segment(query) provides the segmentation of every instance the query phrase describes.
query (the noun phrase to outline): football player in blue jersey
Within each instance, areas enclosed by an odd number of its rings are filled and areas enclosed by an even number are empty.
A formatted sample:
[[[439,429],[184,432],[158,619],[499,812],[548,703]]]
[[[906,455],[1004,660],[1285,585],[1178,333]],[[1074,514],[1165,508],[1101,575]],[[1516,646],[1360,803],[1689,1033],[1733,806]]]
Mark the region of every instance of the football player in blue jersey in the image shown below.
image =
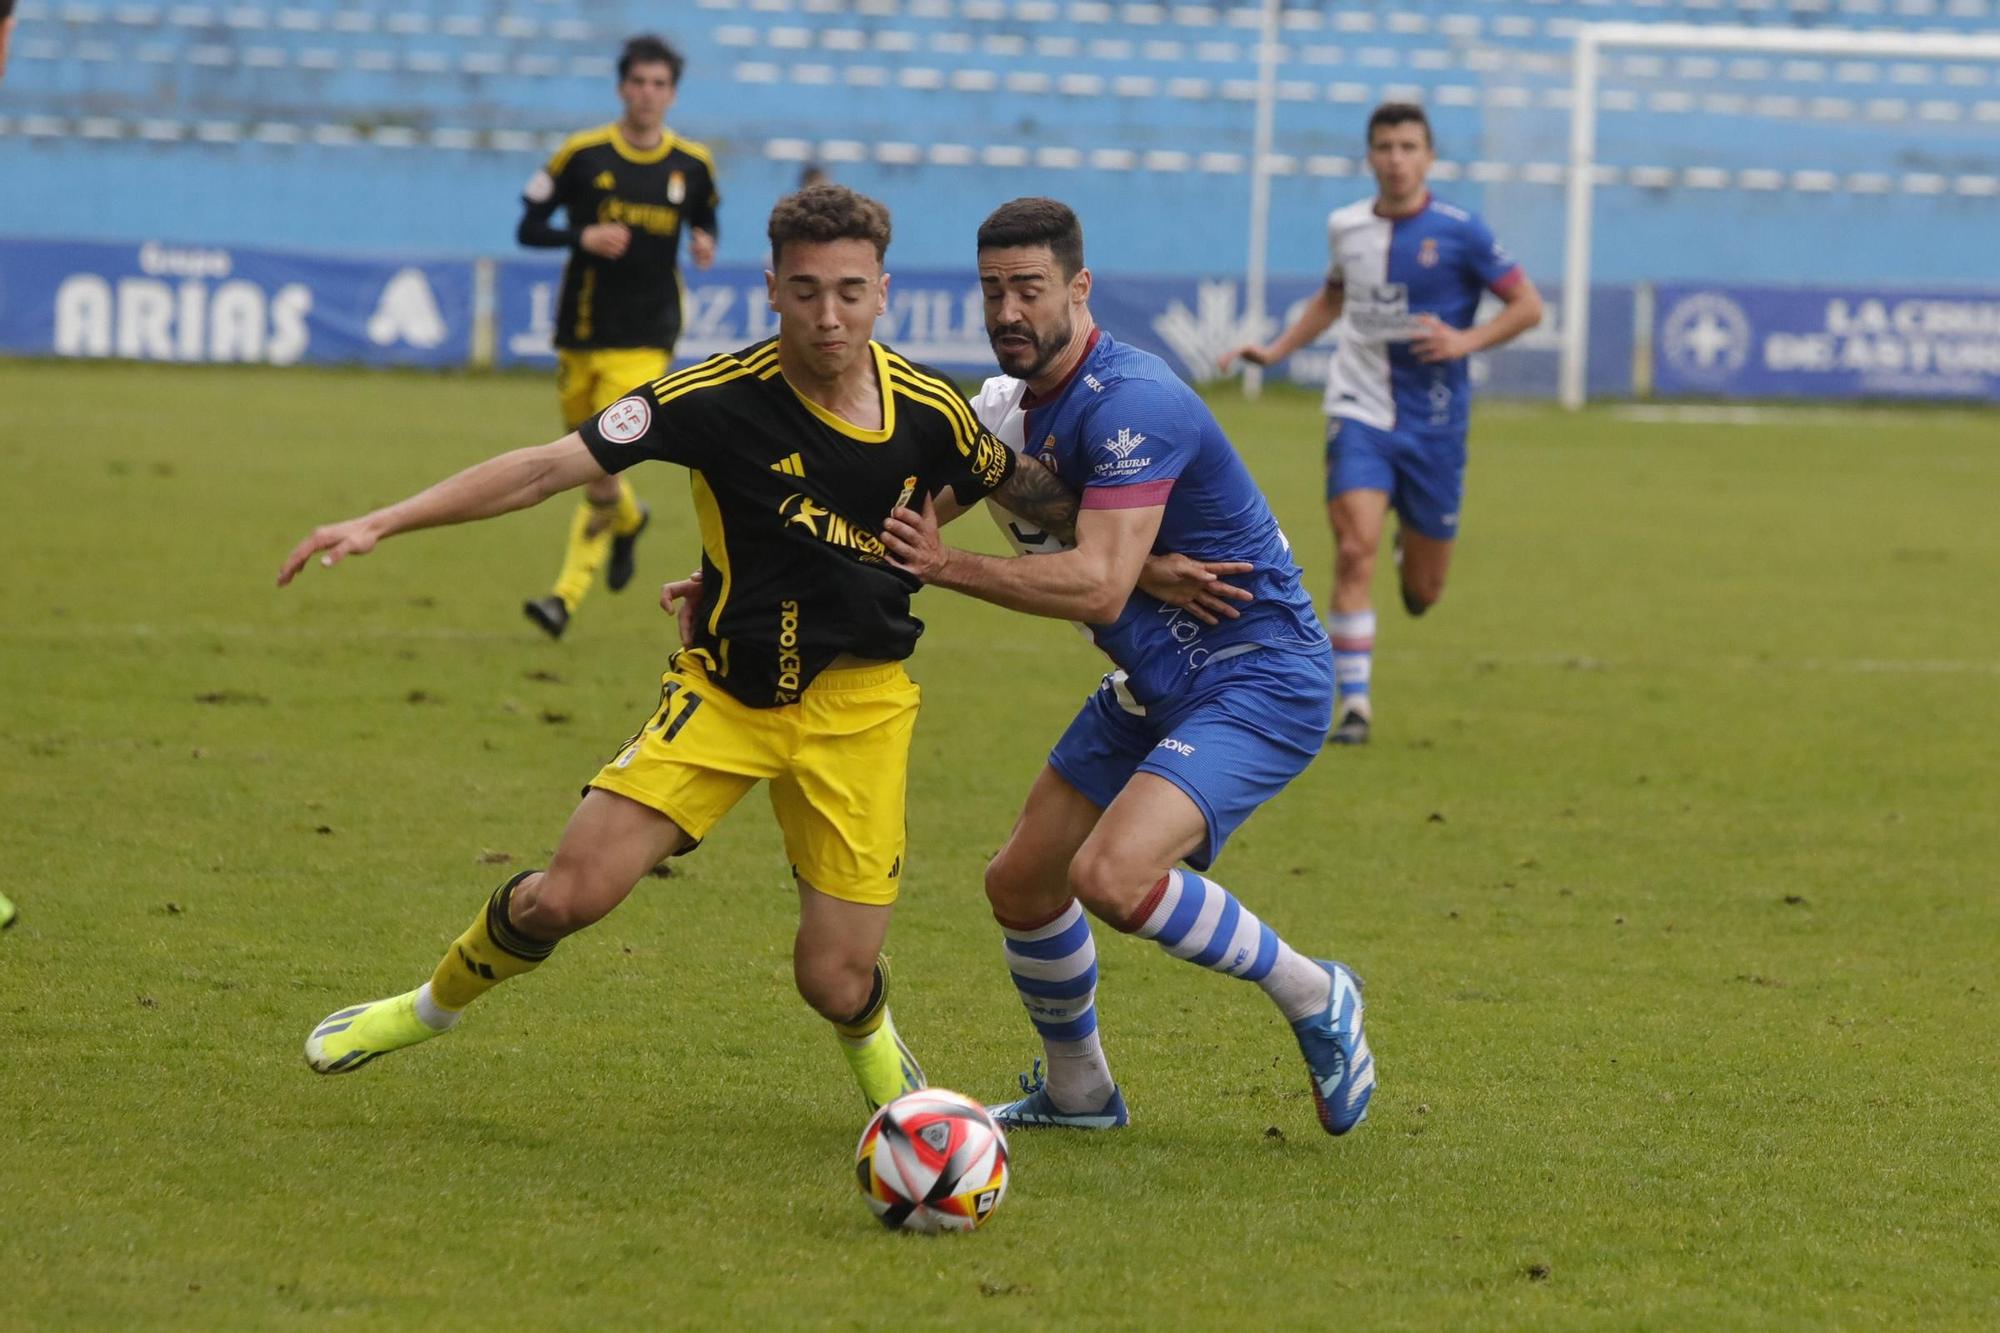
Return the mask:
[[[1375,621],[1370,592],[1387,509],[1398,513],[1397,545],[1403,605],[1411,616],[1421,615],[1440,598],[1459,526],[1470,397],[1467,357],[1504,344],[1539,323],[1543,308],[1537,289],[1477,215],[1432,197],[1426,182],[1435,154],[1426,113],[1413,103],[1384,103],[1367,122],[1368,163],[1378,183],[1378,196],[1335,210],[1327,220],[1332,261],[1323,287],[1273,343],[1241,347],[1220,359],[1225,370],[1237,357],[1256,365],[1274,365],[1342,321],[1325,391],[1328,514],[1336,545],[1331,631],[1339,684],[1339,705],[1329,743],[1356,744],[1367,741],[1373,714],[1369,696]],[[1475,314],[1487,290],[1503,303],[1493,318],[1475,325]]]
[[[1013,834],[986,870],[986,888],[1015,984],[1046,1049],[1046,1076],[994,1113],[1005,1127],[1116,1128],[1129,1117],[1099,1040],[1094,1002],[1097,971],[1089,917],[1158,943],[1173,957],[1259,985],[1286,1016],[1307,1062],[1320,1121],[1328,1133],[1343,1134],[1364,1118],[1374,1082],[1357,979],[1346,966],[1300,955],[1231,892],[1205,876],[1233,830],[1307,766],[1320,748],[1335,697],[1332,654],[1285,538],[1247,470],[1206,406],[1158,356],[1121,344],[1093,324],[1077,216],[1056,200],[1028,198],[1002,205],[980,227],[977,252],[987,331],[1005,376],[988,382],[974,406],[1001,439],[1081,492],[1072,543],[1014,524],[1010,535],[1026,558],[986,557],[941,543],[935,504],[893,511],[883,535],[893,560],[917,577],[1015,610],[1081,622],[1115,667],[1073,720],[1031,788]],[[1211,615],[1161,599],[1138,586],[1148,554],[1165,550],[1226,570],[1250,601],[1213,603]]]

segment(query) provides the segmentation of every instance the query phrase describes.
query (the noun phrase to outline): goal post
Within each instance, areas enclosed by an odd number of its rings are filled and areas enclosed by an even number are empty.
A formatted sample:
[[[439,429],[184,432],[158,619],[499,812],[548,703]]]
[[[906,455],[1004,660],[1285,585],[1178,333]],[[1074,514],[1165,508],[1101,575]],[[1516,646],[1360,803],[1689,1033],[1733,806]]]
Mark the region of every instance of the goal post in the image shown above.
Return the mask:
[[[2000,60],[2000,35],[1839,29],[1793,30],[1735,25],[1702,25],[1679,23],[1586,22],[1577,26],[1571,66],[1569,157],[1566,175],[1563,324],[1561,331],[1559,389],[1562,406],[1575,410],[1585,402],[1589,330],[1588,303],[1594,192],[1598,174],[1597,153],[1598,93],[1606,49],[1620,48],[1925,59],[1947,61]]]

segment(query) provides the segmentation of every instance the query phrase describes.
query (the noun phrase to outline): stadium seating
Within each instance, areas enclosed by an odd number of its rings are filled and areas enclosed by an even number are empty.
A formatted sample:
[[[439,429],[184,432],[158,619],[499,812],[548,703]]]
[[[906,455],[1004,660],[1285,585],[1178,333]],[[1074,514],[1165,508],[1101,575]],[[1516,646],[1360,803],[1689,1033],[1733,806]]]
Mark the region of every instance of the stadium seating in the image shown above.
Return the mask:
[[[0,221],[7,233],[163,238],[324,249],[506,251],[518,186],[565,131],[611,118],[614,51],[628,31],[662,28],[691,58],[675,124],[717,150],[729,202],[724,257],[755,259],[757,217],[809,161],[900,206],[898,256],[906,265],[961,262],[966,228],[993,199],[1037,189],[1069,197],[1092,225],[1093,250],[1128,269],[1193,273],[1240,264],[1261,13],[1252,5],[1068,0],[683,0],[670,6],[554,0],[284,0],[278,4],[23,0],[14,67],[0,95],[0,171],[22,188]],[[1578,21],[1617,19],[1984,32],[2000,26],[2000,0],[1420,0],[1392,5],[1286,0],[1277,80],[1275,217],[1311,216],[1360,192],[1359,125],[1369,105],[1392,96],[1425,101],[1439,129],[1441,189],[1512,222],[1518,249],[1547,264],[1550,218],[1559,217],[1570,41]],[[1722,191],[1786,218],[1867,200],[1989,218],[2000,184],[2000,64],[1652,54],[1613,56],[1601,97],[1608,201],[1623,192],[1661,212],[1698,214]],[[1647,277],[1657,249],[1640,226],[1599,239],[1604,276]],[[1283,225],[1273,235],[1275,268],[1309,272],[1323,261],[1313,228]],[[1782,250],[1826,279],[1854,260],[1851,240]]]

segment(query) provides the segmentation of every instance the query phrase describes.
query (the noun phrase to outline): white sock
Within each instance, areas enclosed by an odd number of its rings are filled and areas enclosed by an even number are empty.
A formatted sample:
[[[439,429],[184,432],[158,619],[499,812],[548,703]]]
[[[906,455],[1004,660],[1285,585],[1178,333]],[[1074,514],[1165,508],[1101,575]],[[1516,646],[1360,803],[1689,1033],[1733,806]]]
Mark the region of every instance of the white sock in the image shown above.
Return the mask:
[[[457,1022],[462,1012],[443,1008],[433,1000],[430,981],[426,981],[419,989],[414,1000],[414,1007],[417,1017],[427,1026],[437,1031],[447,1031]]]

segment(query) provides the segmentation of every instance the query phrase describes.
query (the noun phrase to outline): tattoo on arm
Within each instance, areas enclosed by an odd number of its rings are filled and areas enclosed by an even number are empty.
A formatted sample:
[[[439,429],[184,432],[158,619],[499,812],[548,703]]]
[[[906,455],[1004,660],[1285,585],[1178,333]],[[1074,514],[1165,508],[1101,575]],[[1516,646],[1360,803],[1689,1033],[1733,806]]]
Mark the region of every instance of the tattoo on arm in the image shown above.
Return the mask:
[[[1015,515],[1067,543],[1074,544],[1076,537],[1076,520],[1080,505],[1080,498],[1049,469],[1023,456],[1009,477],[991,496],[996,502]]]

